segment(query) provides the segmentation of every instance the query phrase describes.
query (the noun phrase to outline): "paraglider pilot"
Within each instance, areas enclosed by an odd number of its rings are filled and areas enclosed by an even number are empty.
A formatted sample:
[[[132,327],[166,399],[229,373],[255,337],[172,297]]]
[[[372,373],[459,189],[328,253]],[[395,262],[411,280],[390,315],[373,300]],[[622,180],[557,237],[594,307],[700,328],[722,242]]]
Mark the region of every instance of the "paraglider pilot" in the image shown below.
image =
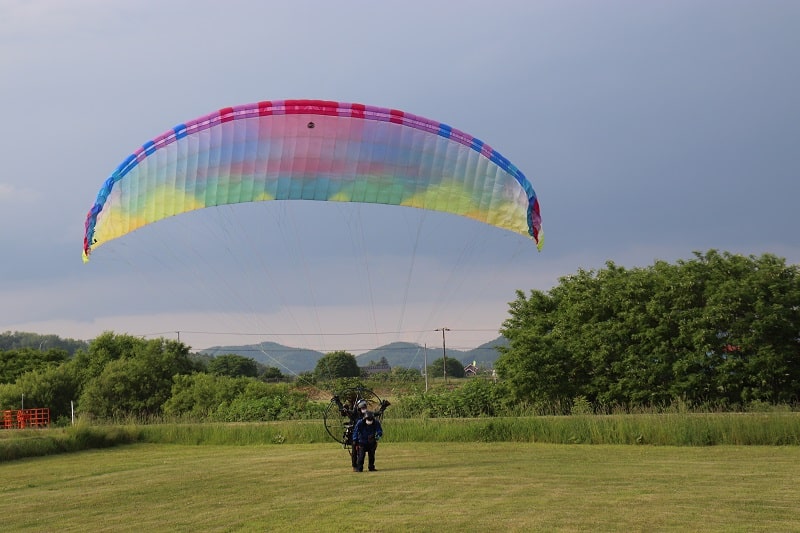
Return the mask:
[[[353,431],[359,420],[365,416],[367,412],[367,403],[364,399],[360,399],[350,414],[351,424],[349,429],[350,433],[350,439],[352,444],[351,457],[351,461],[354,472],[357,470],[357,458],[359,449],[358,442],[353,437]]]
[[[362,472],[363,470],[365,457],[368,456],[368,471],[375,471],[375,453],[378,442],[383,437],[382,427],[380,422],[371,411],[366,411],[364,418],[358,421],[354,427],[353,434],[354,449],[358,452],[353,454],[358,458],[356,460],[355,471]]]
[[[357,471],[357,444],[353,439],[353,430],[357,422],[363,418],[367,411],[367,402],[363,399],[358,400],[355,405],[351,408],[348,403],[344,404],[340,401],[338,396],[334,396],[333,399],[337,404],[341,415],[349,418],[350,422],[345,428],[344,441],[344,445],[352,445],[351,454],[351,464],[354,471]]]

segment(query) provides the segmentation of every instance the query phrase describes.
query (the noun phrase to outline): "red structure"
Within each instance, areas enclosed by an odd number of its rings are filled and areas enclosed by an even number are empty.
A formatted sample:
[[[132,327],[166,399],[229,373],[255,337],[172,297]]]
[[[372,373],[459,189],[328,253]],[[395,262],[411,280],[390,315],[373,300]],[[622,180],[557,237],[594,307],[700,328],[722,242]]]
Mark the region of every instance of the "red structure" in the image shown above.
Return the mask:
[[[50,413],[49,408],[38,408],[34,409],[3,410],[2,427],[4,429],[44,428],[49,426],[50,422]]]

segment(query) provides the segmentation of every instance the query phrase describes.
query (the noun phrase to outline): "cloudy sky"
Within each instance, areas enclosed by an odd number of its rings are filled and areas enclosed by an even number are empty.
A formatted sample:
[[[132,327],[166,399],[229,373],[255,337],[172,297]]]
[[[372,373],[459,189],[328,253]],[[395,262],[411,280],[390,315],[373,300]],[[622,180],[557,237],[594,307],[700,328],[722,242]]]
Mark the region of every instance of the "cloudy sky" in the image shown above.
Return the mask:
[[[317,2],[34,0],[0,0],[0,328],[89,340],[103,331],[178,338],[195,348],[268,341],[323,350],[345,349],[357,353],[398,339],[439,347],[442,335],[434,329],[447,326],[449,347],[468,349],[495,338],[517,289],[549,289],[575,270],[601,268],[608,259],[628,268],[691,257],[693,251],[721,250],[745,254],[771,253],[800,264],[800,67],[800,3],[793,1],[679,1]],[[138,146],[171,127],[226,106],[291,98],[316,98],[397,108],[449,124],[486,141],[528,175],[540,199],[546,242],[541,254],[523,237],[462,218],[393,207],[276,202],[204,210],[163,221],[100,247],[86,266],[80,260],[85,216],[105,178]]]

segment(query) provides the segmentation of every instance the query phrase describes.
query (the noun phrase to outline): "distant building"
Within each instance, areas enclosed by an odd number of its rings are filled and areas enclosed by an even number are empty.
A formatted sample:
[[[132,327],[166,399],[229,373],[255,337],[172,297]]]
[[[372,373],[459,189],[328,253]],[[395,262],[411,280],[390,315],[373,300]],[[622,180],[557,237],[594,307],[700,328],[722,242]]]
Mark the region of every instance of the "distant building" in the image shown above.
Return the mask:
[[[383,357],[377,363],[371,360],[368,365],[360,367],[363,373],[370,375],[383,373],[387,373],[391,372],[391,367],[385,357]]]
[[[477,366],[475,360],[471,363],[464,367],[464,373],[465,377],[473,377],[479,374],[479,369]]]

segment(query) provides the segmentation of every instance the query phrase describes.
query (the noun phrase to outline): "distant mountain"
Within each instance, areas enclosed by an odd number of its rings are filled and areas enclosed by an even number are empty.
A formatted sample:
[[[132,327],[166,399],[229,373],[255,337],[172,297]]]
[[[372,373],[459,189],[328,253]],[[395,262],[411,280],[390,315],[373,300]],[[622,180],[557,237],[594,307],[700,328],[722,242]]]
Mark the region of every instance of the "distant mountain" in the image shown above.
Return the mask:
[[[271,342],[264,342],[259,344],[239,346],[219,346],[202,350],[198,353],[215,356],[234,354],[250,358],[268,367],[276,367],[284,374],[297,374],[308,371],[313,371],[317,362],[324,354],[317,351],[290,347]]]
[[[356,359],[359,366],[367,366],[371,361],[378,362],[381,358],[385,358],[391,367],[397,367],[421,369],[424,365],[426,355],[424,347],[414,343],[402,342],[395,342],[374,349],[357,356]],[[441,349],[436,356],[433,350],[427,349],[427,360],[430,362],[441,356]],[[460,352],[454,351],[452,356],[459,357]]]
[[[278,368],[285,374],[297,374],[308,371],[313,371],[318,361],[325,353],[299,348],[294,348],[271,342],[265,342],[255,345],[213,347],[198,352],[205,355],[215,356],[233,354],[251,358],[264,365]],[[384,357],[390,366],[421,369],[425,364],[426,357],[429,364],[442,356],[442,349],[426,348],[414,343],[394,342],[356,356],[358,366],[366,366],[371,362],[377,362]],[[446,356],[457,359],[466,365],[475,361],[480,366],[493,368],[498,355],[496,346],[509,344],[503,336],[471,350],[463,351],[447,349]]]
[[[508,346],[510,342],[504,337],[501,336],[496,339],[464,353],[464,357],[460,360],[466,365],[475,361],[479,367],[493,368],[496,361],[499,355],[497,348],[499,346]]]

